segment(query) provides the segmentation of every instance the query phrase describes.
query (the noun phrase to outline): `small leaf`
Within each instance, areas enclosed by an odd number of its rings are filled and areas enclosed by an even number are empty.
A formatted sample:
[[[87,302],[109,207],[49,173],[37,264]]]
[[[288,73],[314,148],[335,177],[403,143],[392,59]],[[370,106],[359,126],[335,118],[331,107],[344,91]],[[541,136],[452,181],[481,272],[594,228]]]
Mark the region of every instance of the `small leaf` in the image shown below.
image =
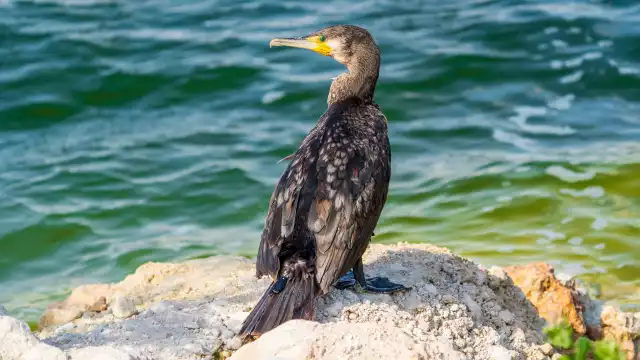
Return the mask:
[[[544,333],[547,335],[549,341],[554,347],[564,349],[568,349],[572,347],[573,343],[573,328],[567,322],[563,322],[555,326],[544,329]]]
[[[576,341],[575,346],[575,352],[574,359],[577,360],[585,360],[591,344],[589,340],[585,337],[581,337]]]
[[[594,360],[625,360],[626,358],[625,354],[623,353],[615,342],[607,340],[596,341],[594,348]]]
[[[560,360],[572,360],[570,356],[566,355],[561,355],[559,359]]]

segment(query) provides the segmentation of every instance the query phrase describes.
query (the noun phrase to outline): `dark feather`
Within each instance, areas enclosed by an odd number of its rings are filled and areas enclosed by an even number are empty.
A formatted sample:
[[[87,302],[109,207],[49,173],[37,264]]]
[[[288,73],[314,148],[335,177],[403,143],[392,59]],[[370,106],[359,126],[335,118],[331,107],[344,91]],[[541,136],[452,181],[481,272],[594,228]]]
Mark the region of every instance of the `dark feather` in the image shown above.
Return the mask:
[[[385,118],[375,105],[356,99],[350,99],[330,106],[293,156],[286,170],[280,178],[272,195],[258,254],[256,272],[258,276],[270,275],[274,282],[245,322],[243,334],[259,333],[290,318],[307,316],[313,308],[312,298],[328,291],[338,278],[355,265],[365,251],[386,200],[390,175],[390,152]],[[281,278],[299,272],[302,265],[313,281],[290,278],[285,281]]]

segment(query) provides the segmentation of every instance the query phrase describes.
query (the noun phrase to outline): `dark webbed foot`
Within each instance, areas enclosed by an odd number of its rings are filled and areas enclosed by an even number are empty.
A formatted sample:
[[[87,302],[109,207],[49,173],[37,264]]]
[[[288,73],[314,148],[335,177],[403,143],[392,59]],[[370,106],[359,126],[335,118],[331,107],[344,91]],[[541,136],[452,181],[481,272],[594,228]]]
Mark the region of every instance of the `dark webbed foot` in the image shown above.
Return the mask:
[[[360,284],[363,289],[369,292],[376,293],[393,293],[393,292],[409,290],[410,288],[400,284],[392,282],[387,278],[381,277],[365,278],[361,260],[359,260],[357,264],[354,266],[353,271],[349,271],[338,280],[334,286],[339,289],[345,289],[355,287],[356,284]]]
[[[349,271],[344,275],[338,279],[338,280],[334,285],[337,289],[342,290],[355,287],[356,283],[357,283],[354,276],[353,271]]]
[[[375,277],[371,278],[368,278],[365,280],[366,284],[365,289],[370,292],[375,293],[393,293],[399,291],[405,291],[411,289],[401,284],[395,283],[384,277]]]

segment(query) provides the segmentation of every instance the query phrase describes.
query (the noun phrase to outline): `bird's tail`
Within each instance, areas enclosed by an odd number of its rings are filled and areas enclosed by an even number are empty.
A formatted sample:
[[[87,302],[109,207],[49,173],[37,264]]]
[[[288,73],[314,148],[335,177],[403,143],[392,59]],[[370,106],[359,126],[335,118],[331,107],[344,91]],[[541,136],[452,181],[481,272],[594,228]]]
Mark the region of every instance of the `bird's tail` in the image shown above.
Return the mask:
[[[242,338],[246,338],[250,336],[257,337],[291,319],[298,319],[313,320],[314,315],[316,286],[314,274],[307,269],[305,262],[296,262],[288,268],[286,264],[283,273],[288,275],[282,276],[272,283],[245,320],[238,335]]]

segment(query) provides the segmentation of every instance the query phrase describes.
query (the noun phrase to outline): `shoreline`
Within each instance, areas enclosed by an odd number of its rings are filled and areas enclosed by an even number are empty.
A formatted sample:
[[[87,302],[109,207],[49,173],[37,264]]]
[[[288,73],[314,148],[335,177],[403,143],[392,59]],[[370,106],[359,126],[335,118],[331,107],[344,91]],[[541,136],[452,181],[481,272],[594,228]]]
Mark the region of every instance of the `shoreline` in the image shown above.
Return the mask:
[[[16,335],[21,341],[0,343],[0,359],[11,360],[30,352],[49,351],[51,359],[88,359],[97,354],[105,354],[99,359],[211,359],[234,352],[232,359],[258,359],[260,354],[306,354],[310,351],[355,359],[392,352],[402,358],[428,357],[488,359],[551,359],[554,353],[544,341],[542,330],[545,323],[567,317],[576,332],[593,338],[606,337],[615,339],[628,351],[640,345],[640,313],[624,313],[600,301],[589,298],[588,290],[577,287],[572,281],[559,281],[549,265],[543,263],[488,269],[456,255],[446,249],[427,244],[401,244],[394,245],[372,244],[365,255],[365,267],[372,275],[381,274],[412,286],[412,290],[394,295],[369,294],[351,290],[334,290],[317,301],[315,322],[290,321],[252,343],[243,345],[235,336],[243,320],[269,283],[268,279],[255,279],[254,261],[239,256],[218,256],[179,263],[146,263],[119,283],[86,285],[76,288],[66,300],[50,305],[41,318],[41,328],[34,333],[25,330],[20,321],[0,313],[0,335],[12,329],[23,335]],[[297,342],[277,340],[301,334],[305,335]],[[375,345],[366,339],[381,338],[380,344]],[[334,334],[353,334],[339,337]]]

